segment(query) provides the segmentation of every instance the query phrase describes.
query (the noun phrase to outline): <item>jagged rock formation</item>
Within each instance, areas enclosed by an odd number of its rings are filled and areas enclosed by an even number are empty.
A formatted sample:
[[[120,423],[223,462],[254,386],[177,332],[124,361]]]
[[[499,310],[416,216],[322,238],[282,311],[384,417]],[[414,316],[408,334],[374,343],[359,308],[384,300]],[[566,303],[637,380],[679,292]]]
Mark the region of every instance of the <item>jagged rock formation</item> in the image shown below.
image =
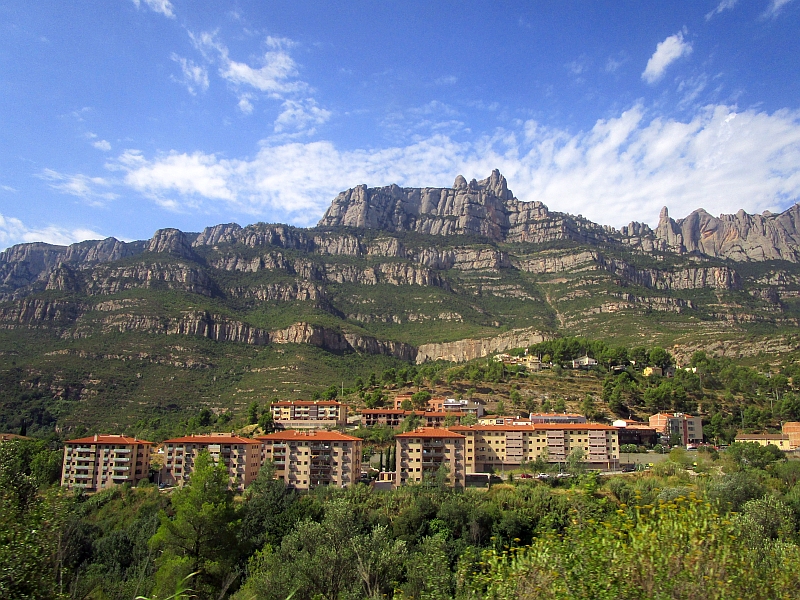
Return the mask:
[[[664,208],[657,229],[636,222],[618,231],[577,217],[551,211],[541,203],[517,201],[500,172],[494,171],[486,180],[468,182],[460,175],[451,188],[357,187],[337,195],[317,228],[305,229],[279,224],[220,224],[196,234],[161,228],[150,240],[127,243],[110,238],[64,246],[21,244],[0,253],[0,328],[50,328],[61,338],[84,337],[114,330],[184,335],[255,345],[296,342],[341,351],[384,354],[410,360],[467,360],[562,332],[597,330],[610,315],[671,314],[726,325],[756,322],[779,326],[795,324],[800,313],[799,206],[778,215],[724,215],[716,219],[701,210],[675,222]],[[265,326],[276,313],[284,325],[287,310],[298,323],[280,331]],[[446,343],[426,344],[432,326]],[[176,297],[186,298],[187,312],[173,305]],[[159,292],[173,293],[161,304]]]
[[[466,339],[453,342],[421,345],[418,349],[416,357],[416,363],[423,363],[427,361],[444,360],[454,362],[462,362],[486,356],[512,348],[524,347],[544,341],[553,337],[539,331],[531,329],[518,329],[494,337],[477,339]]]

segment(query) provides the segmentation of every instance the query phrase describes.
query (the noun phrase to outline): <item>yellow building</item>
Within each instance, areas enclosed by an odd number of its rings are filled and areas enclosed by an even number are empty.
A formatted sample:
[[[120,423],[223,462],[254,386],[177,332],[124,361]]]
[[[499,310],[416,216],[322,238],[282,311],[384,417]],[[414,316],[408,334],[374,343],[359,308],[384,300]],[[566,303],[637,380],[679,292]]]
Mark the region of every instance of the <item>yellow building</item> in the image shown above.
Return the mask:
[[[347,405],[334,401],[285,401],[273,403],[271,407],[275,426],[284,429],[304,429],[329,428],[347,425]]]
[[[790,440],[790,436],[785,433],[781,434],[738,434],[735,439],[736,442],[740,442],[757,443],[763,446],[774,445],[784,452],[793,449]]]
[[[396,435],[396,474],[395,481],[397,485],[421,483],[425,477],[435,478],[442,466],[446,469],[448,485],[463,488],[465,484],[465,436],[447,429],[425,427],[409,432]]]
[[[260,443],[256,440],[225,434],[216,433],[208,435],[195,435],[167,440],[163,441],[164,463],[161,474],[161,482],[170,485],[184,486],[188,481],[193,471],[197,456],[203,451],[208,451],[215,462],[224,464],[228,472],[230,488],[241,491],[257,477],[261,464]]]
[[[286,484],[296,489],[308,489],[320,486],[331,485],[338,487],[347,487],[357,482],[361,473],[362,439],[332,431],[302,431],[288,430],[257,437],[261,445],[261,462],[271,460],[275,466],[276,477],[284,480]]]
[[[149,474],[151,442],[121,435],[110,435],[105,434],[72,440],[65,442],[61,481],[61,485],[69,489],[82,488],[88,491],[96,491],[124,483],[135,485],[140,481],[148,478]]]
[[[619,462],[618,431],[613,427],[594,423],[560,424],[535,423],[530,425],[488,425],[454,426],[448,429],[466,436],[465,458],[467,474],[490,472],[508,468],[517,468],[524,462],[532,462],[541,457],[548,463],[566,462],[573,451],[580,449],[588,466],[601,469],[615,468]]]

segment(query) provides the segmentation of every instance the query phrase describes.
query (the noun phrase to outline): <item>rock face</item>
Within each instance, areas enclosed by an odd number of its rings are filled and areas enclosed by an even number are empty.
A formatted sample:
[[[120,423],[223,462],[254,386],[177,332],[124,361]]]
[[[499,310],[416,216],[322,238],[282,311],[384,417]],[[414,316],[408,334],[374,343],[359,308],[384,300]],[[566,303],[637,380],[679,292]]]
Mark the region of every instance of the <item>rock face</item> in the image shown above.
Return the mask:
[[[559,240],[570,240],[586,243],[612,243],[640,249],[645,252],[659,251],[683,254],[696,252],[712,257],[741,261],[787,260],[796,263],[800,258],[800,206],[796,205],[781,214],[750,215],[742,211],[716,218],[701,209],[678,221],[671,219],[666,208],[662,210],[659,224],[655,231],[645,224],[633,222],[620,231],[598,225],[580,217],[551,212],[541,202],[521,202],[514,197],[502,175],[496,170],[485,180],[468,182],[460,175],[452,188],[401,188],[395,185],[369,189],[364,185],[339,193],[318,224],[324,227],[346,226],[397,232],[408,231],[439,235],[467,234],[483,236],[497,242],[521,242],[542,243]]]
[[[605,229],[582,218],[552,213],[541,202],[523,202],[516,199],[508,188],[505,178],[496,169],[487,179],[467,183],[463,176],[458,176],[452,188],[401,188],[395,185],[378,188],[368,188],[362,185],[338,194],[318,224],[322,227],[347,227],[377,229],[395,232],[409,231],[437,235],[477,235],[496,241],[541,243],[561,239],[574,239],[582,241],[599,241],[608,239]]]
[[[528,346],[553,338],[547,334],[531,329],[517,329],[495,337],[478,339],[466,339],[452,342],[437,344],[426,344],[419,346],[415,360],[419,364],[427,361],[444,360],[454,362],[462,362],[486,356],[495,352],[501,352],[508,349]]]

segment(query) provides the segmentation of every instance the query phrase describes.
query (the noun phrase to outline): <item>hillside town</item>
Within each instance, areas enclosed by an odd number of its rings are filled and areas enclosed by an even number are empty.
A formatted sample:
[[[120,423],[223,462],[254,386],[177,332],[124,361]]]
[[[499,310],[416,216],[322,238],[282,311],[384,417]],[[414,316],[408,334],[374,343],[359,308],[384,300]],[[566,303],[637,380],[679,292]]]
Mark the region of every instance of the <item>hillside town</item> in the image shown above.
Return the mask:
[[[190,480],[196,458],[202,452],[208,452],[214,462],[226,466],[231,489],[241,491],[254,481],[265,464],[270,463],[276,477],[293,489],[306,490],[321,486],[349,487],[361,481],[388,489],[439,478],[451,487],[464,488],[469,480],[484,481],[478,477],[517,472],[524,477],[535,464],[563,470],[571,463],[580,463],[586,469],[612,473],[631,466],[621,459],[622,448],[633,446],[635,451],[660,444],[695,449],[704,444],[702,421],[699,417],[677,412],[660,412],[652,415],[647,423],[622,418],[607,424],[589,422],[585,416],[575,413],[531,413],[524,417],[486,414],[482,404],[442,397],[431,397],[421,411],[409,408],[412,394],[397,394],[391,409],[362,409],[360,414],[348,419],[348,404],[336,401],[281,401],[271,405],[274,432],[247,438],[233,432],[186,436],[165,440],[159,444],[118,434],[98,434],[65,442],[61,486],[92,492],[123,484],[135,485],[150,479],[164,488],[181,487]],[[361,438],[346,433],[358,424],[394,428],[393,468],[372,469]],[[774,446],[785,452],[800,449],[800,423],[787,422],[781,434],[740,434],[735,440]],[[407,432],[399,429],[410,418],[419,424]]]

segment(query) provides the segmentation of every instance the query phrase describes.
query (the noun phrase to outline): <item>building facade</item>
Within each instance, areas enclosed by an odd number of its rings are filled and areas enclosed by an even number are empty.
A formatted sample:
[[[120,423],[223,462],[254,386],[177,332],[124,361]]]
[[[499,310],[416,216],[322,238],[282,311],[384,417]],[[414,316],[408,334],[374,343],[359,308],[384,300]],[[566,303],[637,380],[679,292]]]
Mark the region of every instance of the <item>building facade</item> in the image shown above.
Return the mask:
[[[670,443],[671,440],[678,439],[681,445],[698,444],[703,442],[703,431],[701,418],[682,413],[658,413],[649,417],[649,425],[657,431],[662,438],[663,443]]]
[[[395,480],[397,485],[419,484],[428,478],[434,480],[441,473],[446,473],[447,482],[450,486],[462,488],[465,486],[466,473],[465,466],[465,435],[443,428],[430,428],[426,427],[409,432],[396,435],[396,475]]]
[[[230,488],[241,491],[257,477],[261,464],[260,444],[257,440],[226,434],[211,434],[209,435],[195,435],[167,440],[162,443],[164,464],[161,470],[161,483],[169,485],[183,486],[189,481],[198,455],[204,451],[208,451],[213,461],[224,464],[228,473]]]
[[[329,428],[347,426],[348,405],[334,401],[298,401],[285,401],[273,403],[271,407],[275,427],[281,429],[306,429]]]
[[[62,468],[61,485],[69,489],[82,488],[88,491],[97,491],[125,483],[135,485],[149,476],[151,442],[127,436],[103,434],[67,441],[64,446],[64,456]]]
[[[789,436],[788,434],[741,434],[741,433],[736,436],[735,441],[738,442],[757,443],[763,446],[773,445],[783,451],[788,451],[792,449]]]
[[[467,474],[494,472],[499,470],[517,468],[524,462],[533,462],[539,458],[549,463],[566,463],[573,452],[579,449],[583,452],[583,461],[590,467],[600,469],[613,469],[619,466],[619,446],[617,428],[599,424],[540,424],[527,425],[488,425],[456,426],[449,429],[466,437],[465,457]]]
[[[362,439],[332,431],[302,431],[288,430],[257,437],[261,450],[261,462],[272,461],[275,469],[276,476],[295,489],[309,489],[320,486],[348,487],[358,481],[361,475]]]

